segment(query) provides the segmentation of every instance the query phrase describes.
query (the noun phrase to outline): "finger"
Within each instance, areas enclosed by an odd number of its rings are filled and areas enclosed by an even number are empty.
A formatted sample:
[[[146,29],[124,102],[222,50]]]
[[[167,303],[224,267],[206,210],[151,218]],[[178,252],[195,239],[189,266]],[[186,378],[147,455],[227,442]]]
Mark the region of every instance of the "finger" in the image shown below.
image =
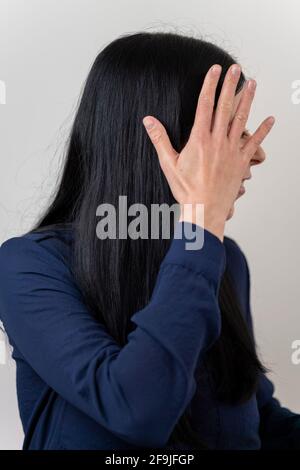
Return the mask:
[[[251,137],[241,149],[246,156],[250,159],[251,159],[258,149],[265,138],[271,130],[275,121],[275,119],[272,115],[263,121],[258,128]]]
[[[215,99],[215,95],[217,86],[221,72],[222,68],[219,64],[214,64],[208,71],[205,77],[198,99],[194,122],[191,132],[191,134],[200,137],[206,134],[210,133],[212,117]]]
[[[169,165],[175,162],[178,158],[178,154],[173,147],[164,126],[157,119],[152,116],[147,116],[143,118],[143,123],[145,127],[149,137],[156,150],[159,160],[161,166],[164,169]]]
[[[254,98],[256,87],[256,80],[249,80],[246,85],[246,87],[243,94],[238,107],[234,116],[232,122],[228,136],[231,141],[238,143],[245,128],[249,115],[251,106]]]
[[[263,162],[266,158],[266,154],[264,150],[260,145],[251,160],[251,165],[254,166]],[[245,142],[249,142],[248,141],[252,136],[252,135],[249,130],[245,129],[242,134],[241,139],[243,141],[239,148],[242,148],[245,144]]]
[[[233,64],[228,70],[225,77],[220,95],[217,106],[212,133],[215,136],[227,136],[228,128],[231,117],[236,89],[237,83],[238,83],[241,71],[241,67],[237,64]]]

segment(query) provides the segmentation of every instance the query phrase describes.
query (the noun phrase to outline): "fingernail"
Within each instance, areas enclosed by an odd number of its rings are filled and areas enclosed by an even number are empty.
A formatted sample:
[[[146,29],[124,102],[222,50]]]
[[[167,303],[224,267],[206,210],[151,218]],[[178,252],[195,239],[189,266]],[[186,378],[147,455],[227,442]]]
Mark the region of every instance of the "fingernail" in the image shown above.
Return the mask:
[[[144,126],[148,129],[150,129],[154,127],[154,121],[150,118],[145,118],[143,121]]]
[[[220,72],[222,67],[218,64],[215,64],[212,68],[212,73],[216,75]]]
[[[273,125],[275,121],[275,119],[272,115],[268,120],[270,125]]]
[[[256,82],[255,80],[251,80],[248,82],[248,86],[250,90],[254,91],[256,87]]]
[[[236,64],[236,65],[233,66],[231,72],[232,70],[232,74],[235,76],[239,73],[240,69],[240,66]]]

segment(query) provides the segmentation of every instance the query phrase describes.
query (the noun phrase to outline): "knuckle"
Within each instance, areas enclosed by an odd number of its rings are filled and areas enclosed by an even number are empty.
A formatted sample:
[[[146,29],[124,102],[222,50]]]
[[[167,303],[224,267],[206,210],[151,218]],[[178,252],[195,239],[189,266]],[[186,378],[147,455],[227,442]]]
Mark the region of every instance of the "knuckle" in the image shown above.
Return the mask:
[[[158,144],[161,141],[162,137],[162,131],[159,129],[155,129],[150,133],[151,137],[151,139],[154,145]]]
[[[225,99],[220,102],[220,108],[222,111],[226,111],[226,112],[230,110],[231,110],[232,106],[232,104],[230,100],[229,99]]]
[[[259,147],[262,141],[262,138],[259,136],[254,136],[253,139],[253,144],[258,147],[258,145]]]
[[[234,118],[240,122],[244,124],[245,123],[247,122],[247,117],[248,117],[246,113],[244,113],[240,112],[236,114]]]
[[[207,93],[203,93],[205,94],[200,95],[200,103],[205,106],[213,106],[214,102],[214,101],[211,96]]]

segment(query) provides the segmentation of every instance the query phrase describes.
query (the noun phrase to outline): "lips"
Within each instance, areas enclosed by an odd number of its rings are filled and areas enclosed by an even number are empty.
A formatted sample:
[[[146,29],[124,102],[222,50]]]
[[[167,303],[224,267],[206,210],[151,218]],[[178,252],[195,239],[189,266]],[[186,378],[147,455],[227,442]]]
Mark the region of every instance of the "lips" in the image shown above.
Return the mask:
[[[245,180],[250,180],[252,176],[251,173],[250,175],[242,180],[242,183],[238,192],[237,197],[239,197],[245,193],[246,191],[246,189],[243,183],[244,183]]]
[[[242,185],[241,186],[238,192],[237,197],[238,198],[242,196],[246,191],[245,187]]]
[[[252,174],[250,174],[250,175],[242,180],[243,183],[245,180],[250,180],[252,178]]]

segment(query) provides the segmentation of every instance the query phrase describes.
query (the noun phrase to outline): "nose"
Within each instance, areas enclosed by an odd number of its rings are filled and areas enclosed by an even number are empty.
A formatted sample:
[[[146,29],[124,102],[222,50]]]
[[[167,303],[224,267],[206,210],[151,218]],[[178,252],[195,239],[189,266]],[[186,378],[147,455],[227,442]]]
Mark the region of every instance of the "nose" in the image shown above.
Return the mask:
[[[253,166],[261,163],[265,160],[266,156],[266,155],[262,147],[260,146],[259,146],[256,152],[253,156],[250,162],[250,166]],[[244,143],[245,140],[246,142],[251,138],[252,134],[246,129],[245,128],[242,138]],[[250,174],[250,178],[244,178],[246,179],[250,179],[251,177],[251,175]]]
[[[261,163],[265,160],[266,156],[266,155],[262,147],[260,146],[259,146],[256,152],[253,156],[250,162],[250,165],[253,166]]]
[[[265,160],[266,156],[265,152],[264,151],[261,146],[259,146],[257,151],[252,158],[250,162],[247,176],[243,178],[242,182],[243,181],[251,179],[252,176],[250,170],[251,166],[253,166],[261,163]]]

